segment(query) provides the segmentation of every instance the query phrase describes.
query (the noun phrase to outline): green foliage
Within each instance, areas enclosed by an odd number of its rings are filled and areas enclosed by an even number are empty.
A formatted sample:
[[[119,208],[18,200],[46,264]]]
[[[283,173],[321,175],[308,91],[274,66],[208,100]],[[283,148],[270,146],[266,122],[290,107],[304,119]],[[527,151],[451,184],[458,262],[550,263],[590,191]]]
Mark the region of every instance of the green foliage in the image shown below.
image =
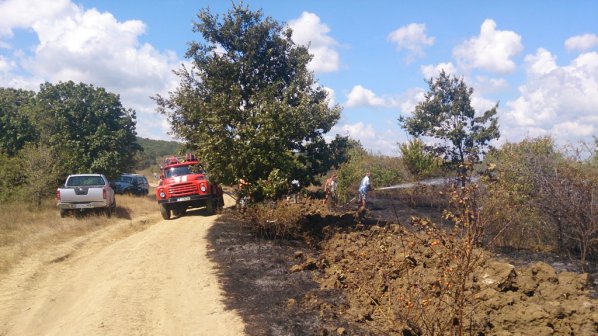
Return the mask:
[[[20,89],[4,88],[0,88],[0,152],[12,157],[28,142],[34,141],[37,137],[37,133],[29,118],[28,111],[35,94],[33,91],[25,91]]]
[[[257,184],[260,196],[266,199],[278,199],[288,191],[288,185],[286,177],[277,169],[273,169],[270,173],[267,179],[258,181]]]
[[[401,116],[398,123],[410,134],[414,136],[426,136],[441,140],[436,146],[439,153],[443,154],[446,160],[456,163],[463,163],[468,156],[478,158],[479,154],[484,154],[491,140],[499,138],[498,122],[496,117],[498,102],[492,109],[488,110],[478,117],[471,105],[472,88],[467,87],[463,80],[449,75],[442,71],[437,79],[431,79],[427,82],[430,90],[425,94],[425,99],[416,106],[412,117],[405,118]]]
[[[222,17],[210,13],[209,8],[198,12],[198,21],[194,23],[193,30],[202,34],[205,43],[191,42],[186,56],[191,59],[191,69],[183,67],[177,71],[180,81],[179,87],[166,98],[156,96],[158,110],[167,115],[172,125],[175,134],[193,146],[199,158],[206,163],[212,178],[222,183],[232,184],[242,177],[253,183],[260,180],[267,180],[271,172],[275,169],[288,180],[298,178],[304,185],[330,168],[330,147],[323,138],[340,117],[340,106],[329,107],[328,94],[314,79],[307,66],[311,58],[306,47],[293,43],[291,31],[269,17],[264,18],[261,11],[254,12],[241,5],[233,5],[232,9]]]
[[[42,199],[52,194],[56,186],[58,178],[57,170],[58,162],[58,158],[53,155],[51,148],[44,145],[36,145],[29,142],[19,153],[19,170],[24,174],[24,191],[27,198],[35,203],[39,207],[42,203]]]
[[[137,137],[137,143],[141,146],[142,150],[138,155],[136,162],[136,169],[141,170],[151,168],[155,171],[159,169],[158,165],[161,163],[160,159],[166,156],[173,155],[180,152],[183,147],[181,143],[174,141],[168,141],[148,139],[140,137]]]
[[[410,179],[410,174],[405,169],[401,159],[399,158],[380,155],[374,155],[367,152],[360,147],[355,147],[349,150],[349,160],[341,165],[337,171],[338,191],[339,200],[347,202],[353,196],[355,196],[361,180],[368,171],[371,173],[370,180],[372,188],[394,185]]]
[[[421,178],[431,176],[441,167],[443,162],[442,159],[436,156],[428,150],[424,142],[416,138],[414,138],[407,142],[399,145],[402,156],[403,163],[412,174],[418,178]]]
[[[50,147],[60,160],[59,175],[63,176],[74,173],[102,173],[111,179],[124,171],[128,171],[134,164],[135,154],[140,148],[136,141],[135,120],[135,112],[122,106],[118,95],[107,92],[102,88],[97,88],[92,85],[70,82],[55,84],[46,83],[41,85],[40,90],[35,99],[34,115],[36,123],[41,135],[41,144]]]
[[[0,189],[6,192],[0,193],[0,202],[3,203],[21,198],[21,190],[25,182],[25,177],[23,172],[20,168],[20,164],[19,159],[15,156],[10,157],[6,154],[0,153]]]

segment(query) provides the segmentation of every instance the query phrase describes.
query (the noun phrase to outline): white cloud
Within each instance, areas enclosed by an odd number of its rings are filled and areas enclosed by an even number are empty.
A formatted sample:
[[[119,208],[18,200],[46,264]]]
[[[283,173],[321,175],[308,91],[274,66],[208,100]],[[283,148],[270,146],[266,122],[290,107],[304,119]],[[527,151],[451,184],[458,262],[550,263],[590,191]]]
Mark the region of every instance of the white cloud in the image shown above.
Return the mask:
[[[406,91],[403,96],[402,102],[400,105],[400,110],[403,114],[407,114],[412,113],[415,109],[416,105],[425,99],[425,90],[420,88],[414,88]]]
[[[492,109],[496,104],[497,102],[485,98],[478,94],[474,91],[474,92],[471,97],[471,105],[474,109],[476,113],[477,116],[481,115],[488,110]]]
[[[381,107],[387,105],[384,99],[379,97],[372,91],[360,85],[356,85],[347,96],[347,100],[345,104],[346,107],[367,106],[372,106]]]
[[[550,133],[554,135],[557,139],[560,138],[569,138],[574,133],[577,137],[589,137],[595,134],[598,130],[595,125],[583,123],[579,121],[566,121],[561,123],[557,124],[551,129]]]
[[[544,49],[538,49],[535,55],[526,56],[527,82],[519,88],[520,96],[514,100],[508,101],[504,119],[508,124],[507,128],[511,134],[523,134],[531,130],[536,134],[549,134],[556,137],[559,142],[567,141],[574,142],[584,137],[588,137],[598,131],[598,116],[595,111],[598,104],[598,53],[594,52],[582,54],[572,61],[570,65],[564,66],[559,66],[554,62],[555,57]]]
[[[4,57],[1,54],[0,56],[0,74],[10,72],[15,66],[14,61],[9,60]]]
[[[352,124],[335,125],[330,131],[342,135],[348,135],[352,138],[366,141],[370,141],[375,139],[376,133],[371,123],[366,125],[362,122],[356,122],[358,123]]]
[[[372,91],[360,85],[355,85],[347,96],[347,100],[344,104],[345,108],[350,108],[364,106],[383,108],[397,108],[404,113],[411,113],[417,104],[424,99],[425,90],[418,88],[409,89],[403,93],[389,97],[379,97]]]
[[[556,61],[556,57],[554,56],[548,51],[540,47],[534,55],[527,55],[525,58],[526,70],[530,76],[536,76],[548,74],[558,68]]]
[[[593,48],[598,47],[598,36],[594,34],[588,34],[579,35],[568,38],[565,42],[565,46],[568,51],[583,51],[581,52],[587,51]]]
[[[424,65],[420,67],[422,73],[427,81],[428,79],[437,77],[443,69],[446,74],[455,75],[457,71],[454,65],[450,62],[446,63],[440,63],[436,65]]]
[[[9,68],[8,72],[0,70],[0,85],[32,89],[45,81],[54,83],[71,80],[77,82],[82,82],[105,88],[109,91],[119,94],[123,105],[137,110],[137,130],[140,136],[164,139],[171,139],[166,134],[169,130],[164,118],[155,112],[155,103],[149,97],[159,93],[164,94],[176,87],[178,80],[172,72],[181,63],[173,52],[167,51],[161,52],[149,44],[141,44],[138,37],[146,32],[146,25],[138,20],[120,21],[108,12],[101,13],[94,9],[86,10],[68,1],[36,1],[10,0],[0,4],[0,17],[11,18],[8,23],[0,18],[0,32],[5,36],[11,38],[14,29],[29,29],[37,35],[40,43],[27,49],[32,51],[22,56],[13,58],[13,66]],[[31,16],[23,15],[22,8],[25,4],[30,11]]]
[[[511,58],[520,53],[523,48],[520,36],[514,32],[510,31],[502,31],[496,30],[496,24],[492,19],[487,19],[482,24],[479,36],[471,38],[454,48],[453,55],[461,66],[466,69],[478,68],[493,72],[505,73],[515,70],[516,65]]]
[[[338,42],[328,35],[330,29],[326,24],[322,23],[317,15],[309,12],[303,12],[299,19],[291,20],[288,24],[293,31],[293,41],[301,45],[309,46],[309,51],[314,56],[308,66],[312,70],[316,72],[331,72],[339,70],[340,60],[337,50]]]
[[[353,124],[347,124],[349,123],[335,125],[328,134],[338,134],[344,136],[350,136],[352,139],[359,140],[364,148],[373,152],[388,155],[396,155],[397,148],[397,144],[399,141],[399,135],[389,128],[383,131],[377,131],[372,124],[366,124],[362,122],[358,122]]]
[[[473,82],[472,86],[475,90],[474,93],[482,94],[486,93],[497,92],[505,90],[509,88],[509,83],[503,78],[490,78],[483,76],[476,76]]]
[[[0,2],[0,38],[5,37],[12,37],[14,33],[14,29],[23,28],[30,28],[36,23],[61,17],[68,16],[77,10],[77,6],[69,0],[37,1],[36,0],[9,0]]]
[[[337,104],[336,99],[335,91],[331,88],[327,87],[323,87],[323,89],[327,92],[328,96],[328,106],[331,107]]]
[[[388,37],[389,40],[395,43],[396,47],[399,52],[405,48],[409,53],[407,57],[407,62],[411,62],[417,57],[423,56],[425,55],[423,50],[425,46],[430,46],[434,44],[435,38],[426,35],[426,28],[425,24],[412,23],[402,27],[390,33]]]

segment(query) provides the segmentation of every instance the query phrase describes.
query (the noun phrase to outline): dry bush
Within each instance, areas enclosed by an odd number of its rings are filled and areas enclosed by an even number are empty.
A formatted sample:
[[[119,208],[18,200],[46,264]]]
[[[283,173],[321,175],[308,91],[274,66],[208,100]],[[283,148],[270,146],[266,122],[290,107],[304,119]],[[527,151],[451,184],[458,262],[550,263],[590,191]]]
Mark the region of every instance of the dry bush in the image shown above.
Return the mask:
[[[421,230],[419,234],[404,233],[402,245],[407,256],[406,261],[410,262],[409,256],[415,254],[413,250],[420,246],[426,246],[434,256],[430,259],[436,264],[428,264],[426,269],[409,267],[406,272],[407,285],[401,291],[401,297],[394,303],[400,321],[406,321],[413,333],[431,335],[442,334],[462,335],[474,328],[475,323],[472,319],[475,302],[473,280],[474,270],[479,266],[483,253],[476,248],[482,236],[484,226],[477,205],[477,185],[471,184],[460,190],[454,188],[450,194],[450,210],[444,211],[443,218],[453,223],[453,228],[449,231],[439,228],[428,220],[417,218],[413,218],[413,224]]]
[[[454,223],[452,229],[441,228],[426,219],[413,218],[415,232],[395,224],[383,227],[373,226],[362,231],[341,232],[323,245],[327,256],[326,264],[330,264],[322,281],[324,288],[341,288],[348,293],[349,306],[343,312],[356,322],[365,323],[377,330],[376,334],[429,335],[455,335],[472,334],[481,329],[473,314],[477,303],[475,295],[479,289],[474,278],[474,272],[482,262],[482,251],[476,248],[483,232],[483,223],[477,207],[477,186],[470,185],[465,188],[450,190],[451,208],[444,213],[444,218]]]
[[[296,204],[292,204],[282,201],[276,202],[273,201],[269,202],[252,204],[242,213],[238,213],[241,224],[242,223],[259,236],[270,239],[281,239],[286,238],[291,239],[295,239],[301,236],[302,227],[301,223],[305,209],[300,205]]]
[[[550,216],[557,227],[558,239],[560,247],[579,256],[580,262],[580,268],[583,272],[588,270],[587,258],[598,258],[598,169],[586,163],[573,160],[568,160],[557,163],[554,168],[553,173],[549,175],[537,175],[535,183],[539,186],[536,207]]]
[[[490,221],[487,228],[488,240],[498,246],[505,246],[538,250],[558,250],[557,228],[547,215],[534,205],[538,188],[534,183],[534,176],[551,174],[553,165],[561,156],[555,151],[553,141],[549,138],[538,138],[511,144],[506,144],[499,150],[489,153],[485,160],[496,165],[493,179],[484,179],[487,192],[483,201],[483,208],[484,216]]]
[[[148,218],[153,217],[158,220],[159,212],[154,200],[149,197],[119,196],[117,198],[117,207],[115,215],[111,218],[107,218],[102,214],[89,213],[81,216],[72,216],[60,219],[54,200],[50,199],[44,199],[39,207],[30,203],[17,202],[0,204],[0,231],[0,274],[4,273],[21,260],[40,250],[118,223],[129,223],[123,233],[131,232],[142,229],[147,225],[155,221]],[[140,221],[132,221],[133,218],[146,217]]]
[[[489,219],[488,234],[488,241],[497,245],[538,250],[560,251],[579,256],[581,269],[585,270],[587,259],[598,257],[598,207],[596,199],[598,192],[598,167],[590,160],[580,158],[579,152],[565,152],[556,150],[553,141],[549,138],[540,138],[504,145],[502,149],[488,155],[486,160],[496,164],[495,176],[485,181],[487,191],[483,209],[485,217]]]

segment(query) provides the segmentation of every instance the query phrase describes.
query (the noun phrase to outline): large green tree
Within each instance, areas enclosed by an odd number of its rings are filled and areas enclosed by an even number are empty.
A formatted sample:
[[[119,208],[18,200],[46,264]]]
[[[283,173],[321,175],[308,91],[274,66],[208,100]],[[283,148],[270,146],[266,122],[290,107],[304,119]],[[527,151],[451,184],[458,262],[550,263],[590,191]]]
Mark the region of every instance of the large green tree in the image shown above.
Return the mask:
[[[474,89],[468,87],[462,78],[458,78],[441,71],[438,77],[427,81],[429,88],[423,101],[417,104],[411,117],[400,116],[399,123],[409,134],[417,137],[426,136],[439,140],[435,146],[438,152],[444,155],[445,159],[455,163],[463,163],[468,156],[478,157],[488,149],[490,140],[498,139],[500,135],[498,125],[497,113],[498,103],[491,109],[477,116],[471,104],[471,97]]]
[[[195,148],[201,160],[208,164],[212,177],[220,182],[231,183],[242,177],[252,182],[266,179],[274,169],[287,178],[299,178],[304,182],[313,180],[314,175],[327,171],[331,163],[321,157],[334,150],[323,140],[323,134],[329,131],[340,117],[340,106],[330,107],[327,93],[316,81],[306,66],[311,58],[306,47],[295,44],[292,39],[292,31],[269,17],[264,18],[261,11],[252,11],[243,5],[233,4],[232,9],[224,16],[212,14],[207,8],[198,13],[198,21],[194,22],[193,31],[201,33],[205,42],[191,42],[186,56],[191,59],[191,67],[183,67],[176,72],[180,78],[179,87],[166,98],[156,96],[159,110],[168,116],[175,134],[189,143]]]
[[[35,92],[9,88],[0,88],[0,153],[13,157],[26,143],[35,141],[37,137],[37,133],[34,126],[31,122],[28,114],[28,110],[35,95]]]
[[[140,148],[136,141],[136,127],[135,112],[122,106],[118,95],[108,92],[103,88],[87,84],[69,81],[56,84],[47,83],[40,85],[40,92],[36,95],[34,111],[36,124],[39,128],[41,144],[50,148],[55,156],[60,159],[58,169],[60,177],[72,173],[102,173],[111,178],[124,171],[128,170],[133,166],[135,154]]]

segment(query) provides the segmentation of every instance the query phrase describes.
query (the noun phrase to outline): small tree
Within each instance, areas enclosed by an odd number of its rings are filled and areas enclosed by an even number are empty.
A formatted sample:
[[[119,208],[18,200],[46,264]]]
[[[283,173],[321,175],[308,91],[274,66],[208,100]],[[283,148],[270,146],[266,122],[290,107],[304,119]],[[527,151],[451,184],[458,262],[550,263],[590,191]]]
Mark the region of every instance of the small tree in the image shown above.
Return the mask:
[[[413,116],[409,117],[400,116],[399,123],[411,136],[427,136],[442,141],[435,146],[438,151],[444,155],[445,159],[458,164],[463,164],[468,156],[477,158],[486,151],[491,140],[498,139],[500,135],[496,116],[498,103],[491,109],[477,116],[471,104],[472,88],[467,87],[462,78],[456,78],[441,71],[438,77],[428,80],[429,90],[425,95],[425,100],[416,105]]]
[[[424,142],[416,138],[414,138],[407,142],[399,145],[402,156],[403,163],[412,174],[416,177],[425,177],[434,173],[438,168],[442,166],[442,159],[436,156],[428,150]]]
[[[166,98],[156,96],[158,110],[167,115],[172,124],[174,133],[194,147],[200,159],[206,163],[213,179],[230,184],[243,177],[253,184],[261,180],[267,180],[273,169],[279,169],[277,174],[287,179],[298,178],[303,184],[313,181],[315,176],[328,170],[330,165],[321,158],[330,149],[323,138],[340,117],[340,106],[330,107],[327,91],[317,84],[307,66],[311,58],[306,47],[297,45],[292,40],[292,31],[269,17],[264,18],[261,11],[254,12],[241,5],[233,4],[233,8],[224,16],[213,15],[208,9],[200,10],[192,31],[201,33],[206,43],[191,42],[186,56],[191,59],[191,68],[183,67],[176,72],[181,81],[178,88]]]
[[[41,202],[44,197],[50,194],[53,189],[56,185],[57,177],[57,173],[56,169],[58,160],[56,156],[52,153],[51,149],[44,145],[27,144],[19,153],[19,166],[25,177],[25,189],[27,197],[34,202],[37,207],[41,206]]]

